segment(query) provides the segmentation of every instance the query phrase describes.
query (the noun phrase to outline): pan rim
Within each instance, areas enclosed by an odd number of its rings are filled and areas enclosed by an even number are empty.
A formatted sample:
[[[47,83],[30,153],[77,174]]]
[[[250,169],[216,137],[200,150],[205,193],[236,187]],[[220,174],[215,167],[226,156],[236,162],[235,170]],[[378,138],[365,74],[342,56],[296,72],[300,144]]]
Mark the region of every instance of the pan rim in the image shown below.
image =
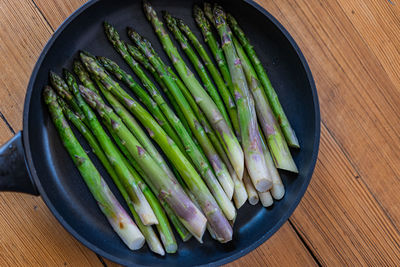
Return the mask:
[[[101,249],[95,244],[82,237],[73,227],[68,224],[49,199],[41,183],[34,166],[33,157],[29,142],[29,127],[28,129],[30,102],[34,85],[38,73],[43,61],[53,44],[66,27],[78,16],[100,0],[89,0],[70,15],[56,30],[47,42],[42,51],[33,69],[27,88],[25,99],[23,115],[23,129],[22,133],[25,156],[25,161],[28,171],[33,179],[41,197],[54,216],[65,229],[75,238],[85,246],[97,254],[117,263],[124,265],[131,265],[132,263],[114,256]],[[252,244],[245,248],[227,257],[205,264],[208,266],[217,266],[231,262],[247,254],[268,240],[271,236],[277,232],[293,213],[303,197],[310,183],[315,167],[319,151],[320,135],[320,111],[317,91],[311,71],[307,62],[302,52],[295,41],[289,33],[277,19],[261,6],[252,0],[243,0],[248,4],[270,20],[282,33],[292,46],[301,62],[306,74],[311,89],[314,106],[315,122],[314,142],[310,167],[305,176],[307,180],[299,191],[300,192],[284,216],[267,232],[260,238]]]

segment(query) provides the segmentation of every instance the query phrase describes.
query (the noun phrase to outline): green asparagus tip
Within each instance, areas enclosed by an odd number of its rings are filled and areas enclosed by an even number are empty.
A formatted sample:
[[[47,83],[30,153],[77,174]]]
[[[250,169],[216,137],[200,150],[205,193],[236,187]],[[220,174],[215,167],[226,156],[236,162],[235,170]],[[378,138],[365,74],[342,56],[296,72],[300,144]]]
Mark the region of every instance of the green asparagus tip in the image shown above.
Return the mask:
[[[56,79],[57,79],[57,77],[58,75],[54,72],[50,70],[49,73],[49,75],[51,80]]]
[[[151,16],[156,16],[156,14],[155,10],[154,10],[149,2],[150,1],[144,0],[143,1],[143,6],[145,13],[146,16],[148,20],[151,20]]]
[[[203,11],[199,6],[195,5],[193,9],[195,21],[198,23],[201,28],[204,28],[208,30],[210,29],[210,25],[208,20],[207,20]]]
[[[126,28],[128,29],[128,34],[135,42],[139,42],[143,41],[143,39],[141,35],[132,28],[130,27]]]
[[[81,58],[82,56],[82,55],[95,59],[96,57],[94,55],[87,51],[82,51],[84,50],[80,51]]]
[[[98,100],[98,97],[94,92],[87,88],[81,85],[79,86],[79,90],[82,96],[88,104],[94,108],[95,108],[102,103]]]
[[[229,13],[227,13],[226,18],[227,16],[227,21],[230,22],[228,23],[233,25],[237,24],[237,22],[235,18]]]
[[[205,15],[211,22],[213,19],[213,11],[212,4],[207,2],[205,2],[203,6]],[[214,4],[214,9],[215,7],[218,4]]]
[[[119,39],[119,35],[115,28],[109,23],[105,21],[103,22],[104,26],[105,32],[108,38],[111,40]]]
[[[176,17],[174,17],[174,19],[179,27],[183,27],[184,28],[188,27],[184,22],[184,20]]]
[[[74,77],[73,75],[68,69],[64,68],[63,67],[62,73],[63,71],[63,76],[67,79],[73,78]]]
[[[57,74],[53,71],[49,71],[50,81],[51,85],[55,87],[56,89],[61,88],[62,88],[64,92],[62,92],[59,90],[56,91],[60,91],[61,94],[65,94],[69,93],[69,91],[68,87],[62,78]]]
[[[75,73],[80,73],[78,72],[84,71],[84,67],[81,62],[77,59],[76,58],[73,62],[73,69]]]
[[[171,24],[176,25],[176,21],[175,20],[169,12],[164,10],[165,11],[160,12],[162,13],[162,15],[168,24]]]
[[[128,26],[127,28],[127,32],[129,36],[135,36],[139,34],[133,29],[133,28]]]
[[[223,8],[222,7],[222,6],[216,4],[214,7],[213,12],[214,15],[216,19],[219,17],[224,18],[222,19],[226,20],[226,14]]]
[[[193,11],[195,15],[198,14],[202,13],[202,10],[196,3],[193,7]]]

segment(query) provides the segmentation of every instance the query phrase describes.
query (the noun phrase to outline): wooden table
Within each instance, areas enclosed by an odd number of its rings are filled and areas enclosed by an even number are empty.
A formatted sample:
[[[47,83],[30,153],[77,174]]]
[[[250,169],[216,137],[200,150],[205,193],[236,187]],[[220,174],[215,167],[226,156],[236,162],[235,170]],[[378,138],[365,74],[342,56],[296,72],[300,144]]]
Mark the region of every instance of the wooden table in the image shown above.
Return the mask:
[[[322,115],[320,153],[312,181],[304,198],[288,222],[267,242],[248,255],[236,261],[232,265],[262,266],[349,265],[400,265],[400,37],[400,2],[387,0],[281,0],[277,1],[257,0],[261,5],[275,16],[293,36],[304,53],[312,70],[318,90]],[[22,115],[25,92],[30,74],[39,54],[47,40],[64,19],[82,4],[85,0],[0,0],[0,143],[4,143],[22,128]],[[60,226],[39,197],[10,193],[0,193],[0,265],[27,266],[41,265],[52,266],[113,265],[102,259],[79,243]]]

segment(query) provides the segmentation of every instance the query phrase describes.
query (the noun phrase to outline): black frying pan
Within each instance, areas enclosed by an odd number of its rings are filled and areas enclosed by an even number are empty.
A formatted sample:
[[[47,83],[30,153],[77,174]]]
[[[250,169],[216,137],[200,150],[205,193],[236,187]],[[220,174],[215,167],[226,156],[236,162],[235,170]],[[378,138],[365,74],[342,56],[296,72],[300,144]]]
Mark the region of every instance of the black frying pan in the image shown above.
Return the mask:
[[[320,116],[317,94],[310,70],[301,52],[286,30],[266,11],[252,1],[222,1],[221,4],[236,17],[250,38],[263,63],[266,67],[288,117],[298,136],[302,150],[292,152],[300,172],[298,176],[280,172],[287,192],[283,200],[276,202],[272,208],[266,209],[260,205],[254,206],[246,205],[239,210],[234,229],[234,240],[226,244],[219,244],[206,235],[202,245],[193,239],[186,243],[180,242],[178,253],[161,257],[150,252],[146,247],[134,252],[130,251],[113,231],[100,211],[90,193],[63,147],[55,129],[52,124],[41,96],[43,86],[47,84],[49,70],[61,72],[62,67],[69,67],[78,50],[83,49],[95,54],[109,57],[128,70],[127,66],[107,41],[102,28],[102,22],[106,20],[114,24],[121,33],[125,33],[126,26],[133,26],[137,31],[150,39],[160,53],[167,60],[155,35],[143,13],[140,1],[124,0],[92,0],[83,6],[67,19],[55,33],[45,47],[33,71],[27,90],[23,118],[23,132],[19,133],[0,150],[0,190],[24,192],[41,196],[53,214],[72,235],[93,251],[115,262],[126,265],[220,265],[241,257],[267,240],[290,216],[303,196],[310,181],[317,157],[320,132]],[[191,9],[195,1],[173,0],[166,1],[154,0],[152,2],[157,11],[167,10],[186,21],[200,37],[200,34],[191,16]],[[106,173],[102,174],[118,197],[120,196]],[[95,159],[95,164],[100,165]]]

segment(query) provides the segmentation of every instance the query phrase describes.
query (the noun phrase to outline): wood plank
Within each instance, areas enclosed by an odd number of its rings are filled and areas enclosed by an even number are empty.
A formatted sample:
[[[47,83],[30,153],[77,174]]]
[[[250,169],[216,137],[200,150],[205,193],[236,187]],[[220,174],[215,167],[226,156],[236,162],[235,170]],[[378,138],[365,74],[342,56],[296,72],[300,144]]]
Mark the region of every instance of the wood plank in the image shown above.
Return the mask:
[[[399,8],[395,9],[385,1],[372,5],[373,1],[345,3],[345,1],[300,1],[287,0],[283,1],[258,1],[286,27],[298,43],[310,65],[316,81],[320,99],[322,116],[324,122],[353,166],[364,185],[362,190],[370,191],[372,201],[376,201],[388,215],[398,230],[400,221],[400,183],[397,178],[400,174],[400,127],[399,106],[400,96],[397,84],[398,74],[393,70],[397,64],[394,46],[386,43],[385,32],[397,48],[398,39],[397,34],[388,34],[397,28],[399,23],[388,24],[394,19],[392,14],[390,20],[384,24],[369,22],[372,14],[377,18],[375,10],[378,6],[388,14],[395,13],[399,17]],[[332,173],[332,179],[338,179],[343,182],[337,169],[337,174]],[[357,20],[353,17],[360,12],[365,15]],[[377,36],[373,39],[366,33],[370,30]],[[369,214],[364,214],[365,218],[359,220],[370,220]],[[346,6],[357,4],[357,8],[351,9]],[[333,247],[331,253],[338,253]],[[322,249],[317,244],[315,250]],[[371,252],[371,256],[381,257]],[[390,238],[383,234],[382,239]],[[382,57],[384,53],[389,59]],[[353,214],[347,211],[346,214]]]
[[[400,262],[400,236],[397,230],[368,189],[358,173],[349,162],[323,124],[322,129],[321,147],[318,161],[312,181],[305,196],[291,218],[294,225],[301,234],[322,265],[339,266],[390,266]]]
[[[0,1],[0,67],[2,71],[0,73],[0,99],[8,101],[1,101],[0,111],[7,119],[15,131],[22,128],[22,116],[23,106],[26,89],[31,72],[39,54],[51,34],[51,30],[37,9],[30,0],[25,0],[21,1]]]
[[[267,266],[315,266],[317,265],[313,258],[307,251],[303,244],[289,223],[285,223],[269,240],[247,255],[231,263],[224,265],[233,267],[248,266],[256,267]],[[104,260],[108,267],[120,265],[118,265],[106,259]],[[290,244],[296,244],[294,246]]]
[[[88,1],[86,0],[71,0],[67,1],[55,0],[33,0],[37,6],[41,11],[53,29],[56,29],[68,16],[82,5]]]
[[[400,191],[400,182],[396,177],[400,177],[400,126],[399,107],[400,95],[397,86],[389,77],[388,68],[384,69],[385,62],[375,55],[365,43],[365,39],[354,27],[347,15],[336,1],[297,1],[287,0],[278,2],[262,1],[260,2],[279,19],[294,37],[305,54],[313,72],[317,85],[321,106],[322,117],[327,126],[351,159],[353,164],[360,173],[367,186],[388,213],[398,228],[400,224],[400,195],[396,192]],[[393,34],[392,39],[398,39]]]
[[[65,231],[51,214],[40,198],[27,195],[12,193],[0,193],[0,266],[36,266],[40,265],[57,266],[68,264],[76,266],[88,265],[95,266],[102,266],[96,255],[80,244]],[[22,1],[0,1],[0,66],[1,70],[0,77],[0,111],[15,131],[20,130],[22,125],[22,114],[24,97],[29,76],[40,52],[51,33],[51,29],[31,1],[26,0]],[[12,135],[10,129],[6,127],[4,121],[0,119],[0,144],[6,142]]]
[[[234,267],[247,266],[257,267],[266,266],[317,266],[317,264],[312,257],[307,251],[304,245],[297,235],[294,231],[291,225],[287,222],[266,242],[249,254],[231,263],[226,265]]]
[[[36,197],[24,194],[12,193],[0,193],[0,266],[61,266],[65,265],[78,266],[102,266],[96,255],[83,246],[70,235],[65,230],[52,215],[40,197]],[[0,121],[0,144],[5,143],[13,134],[1,118]]]

